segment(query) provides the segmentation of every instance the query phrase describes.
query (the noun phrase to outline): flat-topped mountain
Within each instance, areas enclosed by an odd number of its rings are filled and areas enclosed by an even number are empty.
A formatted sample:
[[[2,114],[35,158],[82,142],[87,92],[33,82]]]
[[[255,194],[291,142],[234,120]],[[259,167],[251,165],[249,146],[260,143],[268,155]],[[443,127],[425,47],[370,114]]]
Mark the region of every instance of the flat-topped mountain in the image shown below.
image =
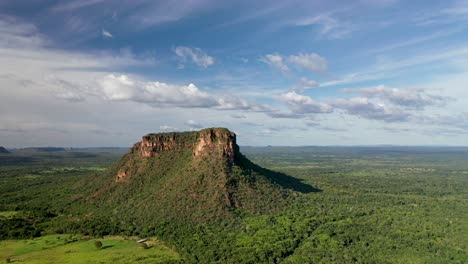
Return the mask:
[[[202,130],[198,132],[177,132],[153,134],[149,134],[142,137],[142,141],[134,144],[128,155],[141,158],[156,157],[172,152],[180,154],[192,151],[193,161],[199,160],[205,157],[213,158],[226,163],[227,167],[232,167],[235,162],[235,158],[239,153],[239,148],[236,143],[236,136],[234,133],[222,128],[212,128]],[[132,176],[132,169],[137,168],[131,161],[122,165],[117,176],[116,181],[125,181]],[[171,164],[175,166],[179,166],[182,164]],[[135,159],[130,160],[135,161]]]
[[[124,157],[102,175],[96,175],[86,183],[87,188],[93,190],[88,199],[101,209],[109,208],[117,219],[148,223],[154,221],[159,222],[171,219],[181,219],[192,220],[197,222],[235,216],[240,213],[253,213],[270,212],[282,207],[294,191],[309,192],[315,190],[311,187],[303,184],[294,178],[259,167],[251,162],[239,152],[235,133],[223,128],[210,128],[197,131],[150,134],[143,136],[141,142],[136,143]]]

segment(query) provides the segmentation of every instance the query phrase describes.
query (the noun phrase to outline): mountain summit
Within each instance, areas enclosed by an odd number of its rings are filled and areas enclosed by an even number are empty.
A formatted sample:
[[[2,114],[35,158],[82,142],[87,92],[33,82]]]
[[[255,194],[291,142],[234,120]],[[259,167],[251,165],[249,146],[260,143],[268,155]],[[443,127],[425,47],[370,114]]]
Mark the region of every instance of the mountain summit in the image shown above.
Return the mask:
[[[102,175],[96,175],[88,183],[93,192],[89,199],[102,209],[107,208],[111,209],[115,217],[136,222],[149,220],[159,222],[171,219],[184,219],[198,222],[234,216],[240,213],[253,213],[270,212],[283,206],[294,190],[305,192],[314,191],[312,187],[303,184],[294,178],[259,167],[251,162],[239,152],[235,134],[225,128],[208,128],[199,131],[150,134],[143,136],[141,142],[136,143],[124,157]]]
[[[236,143],[236,135],[228,130],[223,128],[210,128],[195,132],[177,132],[153,134],[149,134],[142,137],[142,141],[134,144],[128,155],[130,155],[142,158],[157,157],[172,152],[182,154],[192,150],[193,162],[207,157],[223,161],[228,168],[232,168],[235,163],[235,159],[239,154],[239,148]],[[130,159],[128,163],[123,164],[117,175],[116,181],[126,181],[135,173],[131,170],[136,168],[134,163],[135,159]],[[173,164],[175,166],[182,164]]]

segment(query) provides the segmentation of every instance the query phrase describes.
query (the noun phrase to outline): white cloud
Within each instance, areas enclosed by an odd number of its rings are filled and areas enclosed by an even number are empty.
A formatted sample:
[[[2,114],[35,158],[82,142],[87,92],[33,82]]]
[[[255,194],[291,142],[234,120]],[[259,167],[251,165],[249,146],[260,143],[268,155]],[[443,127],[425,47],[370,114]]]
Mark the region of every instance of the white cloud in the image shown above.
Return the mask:
[[[289,71],[289,70],[288,66],[284,63],[284,59],[283,58],[280,54],[276,53],[272,54],[267,54],[259,60],[269,65],[277,68],[283,72],[285,73]]]
[[[410,121],[411,113],[404,111],[404,110],[381,103],[377,103],[371,102],[368,98],[358,97],[357,98],[345,99],[337,99],[330,103],[334,107],[340,109],[345,110],[346,113],[364,118],[373,120],[377,120],[387,122],[405,122]]]
[[[219,98],[218,101],[218,108],[224,110],[229,110],[240,109],[247,110],[251,108],[251,106],[246,100],[236,97],[232,97],[228,96],[228,97]]]
[[[183,60],[182,61],[190,60],[196,64],[201,67],[206,68],[209,66],[214,64],[215,62],[214,58],[208,55],[203,51],[199,48],[191,48],[189,47],[177,46],[174,51],[178,57],[179,57]]]
[[[15,18],[0,16],[0,62],[2,74],[22,86],[48,91],[56,97],[74,102],[83,101],[93,92],[93,80],[102,75],[102,71],[106,71],[136,65],[150,65],[154,63],[154,59],[137,59],[130,50],[123,50],[118,53],[104,52],[106,51],[86,53],[66,51],[50,48],[51,42],[46,37],[39,33],[34,25],[22,22]]]
[[[133,101],[147,104],[154,107],[158,107],[171,106],[187,108],[200,107],[213,107],[218,105],[216,99],[206,93],[199,90],[198,87],[193,84],[183,85],[176,85],[159,82],[148,82],[135,80],[126,75],[121,75],[109,74],[97,82],[102,89],[104,98],[110,100],[122,100]]]
[[[292,55],[288,57],[288,61],[291,63],[306,69],[316,73],[324,73],[327,71],[328,63],[326,59],[315,53],[300,53],[296,55]]]
[[[267,54],[259,60],[263,62],[280,70],[284,73],[288,73],[290,70],[287,63],[292,64],[298,67],[311,71],[315,73],[325,73],[328,67],[328,63],[326,59],[315,53],[300,53],[296,55],[292,55],[285,57],[277,53]]]
[[[279,100],[287,104],[288,106],[294,113],[299,114],[322,113],[330,113],[334,110],[332,107],[326,104],[317,102],[311,98],[307,96],[298,94],[294,92],[289,92],[278,96]]]
[[[268,112],[273,111],[273,109],[267,105],[258,104],[254,102],[251,102],[239,97],[233,95],[231,96],[223,96],[217,99],[218,103],[217,109],[224,110],[242,110],[254,112]]]
[[[396,105],[404,107],[410,109],[423,109],[428,106],[443,106],[447,104],[447,102],[451,100],[449,97],[439,95],[429,94],[426,90],[422,89],[403,90],[396,88],[387,88],[383,85],[378,85],[380,86],[373,87],[354,89],[346,89],[343,91],[350,92],[356,92],[367,97],[372,98],[378,98],[389,102]]]
[[[102,29],[102,36],[106,38],[113,38],[113,36],[109,31]]]
[[[241,110],[251,112],[270,112],[275,111],[270,106],[256,103],[233,95],[211,94],[205,91],[200,90],[195,84],[181,85],[170,84],[154,81],[145,81],[123,74],[110,74],[100,78],[96,81],[96,85],[88,85],[88,87],[96,87],[93,89],[84,91],[86,94],[99,97],[106,100],[117,101],[128,101],[146,104],[152,107],[158,108],[163,107],[198,108],[211,108],[219,110]]]
[[[105,99],[110,100],[128,100],[132,99],[136,96],[139,96],[140,92],[138,90],[141,88],[136,86],[135,82],[125,75],[117,75],[111,74],[98,81],[98,86],[102,88],[103,95]]]

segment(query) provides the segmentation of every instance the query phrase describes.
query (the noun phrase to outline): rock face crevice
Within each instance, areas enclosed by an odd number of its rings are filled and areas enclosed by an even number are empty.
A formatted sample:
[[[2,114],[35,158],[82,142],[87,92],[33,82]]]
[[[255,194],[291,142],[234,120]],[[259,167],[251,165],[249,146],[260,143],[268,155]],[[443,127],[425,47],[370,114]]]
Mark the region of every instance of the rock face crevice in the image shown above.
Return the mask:
[[[236,134],[227,130],[213,129],[206,129],[201,131],[197,144],[194,148],[193,155],[195,157],[199,157],[205,155],[214,155],[220,158],[226,159],[226,160],[230,166],[234,165],[236,153],[238,153],[239,149],[236,143]]]

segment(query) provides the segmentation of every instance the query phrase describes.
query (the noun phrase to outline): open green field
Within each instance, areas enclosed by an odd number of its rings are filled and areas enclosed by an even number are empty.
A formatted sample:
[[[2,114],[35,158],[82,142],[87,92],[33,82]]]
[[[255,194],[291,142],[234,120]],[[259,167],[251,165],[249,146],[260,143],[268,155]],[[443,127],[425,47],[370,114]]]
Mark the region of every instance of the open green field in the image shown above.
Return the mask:
[[[38,259],[48,259],[49,263],[112,263],[121,255],[130,263],[155,263],[154,259],[199,263],[447,263],[468,263],[468,148],[345,147],[307,147],[287,148],[277,147],[255,148],[245,147],[240,150],[254,162],[264,167],[290,175],[313,187],[319,191],[298,194],[289,207],[278,212],[261,215],[241,215],[236,219],[218,223],[199,225],[167,223],[162,226],[141,226],[130,223],[109,222],[104,214],[89,222],[80,222],[73,210],[77,184],[89,174],[98,174],[104,168],[108,167],[121,156],[123,152],[78,152],[18,154],[0,155],[0,240],[0,261],[9,257],[18,263],[48,263]],[[97,251],[93,241],[80,240],[66,244],[65,239],[70,235],[55,235],[59,233],[79,233],[83,232],[145,237],[157,237],[171,248],[161,245],[145,250],[139,247],[135,242],[113,237],[102,239],[104,247]],[[67,227],[67,218],[75,222],[74,228]]]
[[[12,240],[0,241],[0,259],[8,260],[12,263],[36,263],[40,264],[45,263],[177,263],[180,258],[176,252],[157,240],[152,239],[144,243],[149,247],[144,248],[133,239],[127,239],[117,236],[98,239],[85,239],[81,236],[61,235],[48,235],[43,237],[26,240]],[[100,241],[102,245],[101,249],[95,246],[95,241]]]

